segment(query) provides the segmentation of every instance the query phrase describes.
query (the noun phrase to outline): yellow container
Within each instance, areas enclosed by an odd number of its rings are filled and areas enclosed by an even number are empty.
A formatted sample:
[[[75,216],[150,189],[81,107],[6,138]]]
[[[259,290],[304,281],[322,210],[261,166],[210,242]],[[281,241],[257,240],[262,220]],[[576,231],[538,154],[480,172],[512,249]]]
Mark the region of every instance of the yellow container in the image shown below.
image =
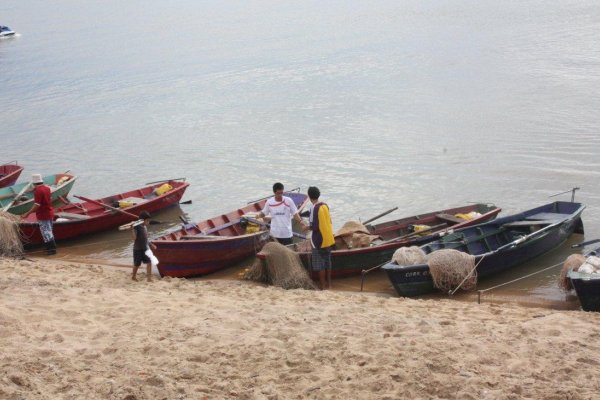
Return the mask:
[[[155,194],[159,196],[172,190],[173,188],[173,186],[167,183],[166,183],[155,189],[154,190]]]
[[[124,200],[120,200],[119,202],[118,200],[119,206],[119,208],[125,208],[133,206],[135,203],[131,201]]]
[[[246,228],[245,233],[249,234],[250,233],[255,233],[260,231],[260,226],[256,224],[250,223],[249,222]]]
[[[425,235],[430,233],[430,231],[429,231],[431,227],[428,225],[421,225],[415,224],[417,225],[412,225],[413,229],[414,229],[414,233],[417,233],[421,235]]]
[[[247,221],[245,229],[246,234],[259,232],[261,229],[260,225],[254,222],[248,221]],[[258,219],[257,220],[258,212],[250,212],[248,213],[243,215],[242,218],[246,217],[247,218],[251,218],[262,222],[262,220]]]

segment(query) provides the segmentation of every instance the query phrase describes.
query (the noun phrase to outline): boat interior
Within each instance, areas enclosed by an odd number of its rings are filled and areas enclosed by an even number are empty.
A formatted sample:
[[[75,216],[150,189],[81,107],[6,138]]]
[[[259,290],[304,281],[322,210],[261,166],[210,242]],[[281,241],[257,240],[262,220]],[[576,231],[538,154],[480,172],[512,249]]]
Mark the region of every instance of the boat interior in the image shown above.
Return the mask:
[[[545,213],[539,213],[527,217],[526,219],[498,224],[487,224],[464,229],[464,230],[450,234],[436,241],[423,246],[423,250],[427,253],[441,249],[454,249],[468,252],[475,255],[493,251],[505,245],[520,239],[562,220],[571,214]]]

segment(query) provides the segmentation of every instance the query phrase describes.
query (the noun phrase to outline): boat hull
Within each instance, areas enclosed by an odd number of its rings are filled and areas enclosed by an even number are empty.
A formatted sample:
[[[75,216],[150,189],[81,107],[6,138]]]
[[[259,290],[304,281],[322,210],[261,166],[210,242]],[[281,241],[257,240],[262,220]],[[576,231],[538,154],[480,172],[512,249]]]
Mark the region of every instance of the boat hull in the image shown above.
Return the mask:
[[[600,277],[596,274],[587,274],[571,271],[568,272],[568,276],[575,290],[583,310],[588,311],[600,312]]]
[[[526,220],[528,212],[504,218],[461,230],[456,233],[463,236],[466,244],[455,249],[474,255],[478,278],[484,278],[504,271],[533,259],[559,246],[574,232],[582,233],[582,224],[580,216],[585,206],[575,206],[570,208],[571,213],[563,219],[554,222],[539,230],[539,234],[531,233],[528,239],[513,245],[515,238],[508,239],[510,232],[501,229],[502,225],[518,224],[518,221]],[[401,296],[409,297],[426,294],[436,290],[427,264],[421,264],[410,266],[401,266],[391,262],[382,266],[396,291]],[[440,240],[421,247],[427,253],[443,248],[449,248]],[[546,210],[541,207],[532,210],[531,216],[546,211],[548,215],[550,207]],[[496,234],[489,234],[495,230],[499,232]],[[561,203],[577,205],[579,203]],[[486,237],[477,240],[479,236]]]
[[[186,224],[179,230],[152,241],[156,247],[153,251],[159,261],[158,269],[161,276],[178,277],[191,277],[205,275],[231,266],[257,253],[270,238],[269,232],[263,230],[252,233],[246,233],[239,223],[241,216],[250,212],[259,212],[263,207],[267,199],[261,199],[231,212],[192,224]],[[307,195],[293,192],[288,192],[284,195],[292,198],[300,211],[308,201]]]
[[[16,164],[6,164],[0,166],[0,188],[5,188],[3,187],[11,186],[15,184],[24,168]]]
[[[178,277],[189,277],[209,274],[228,267],[244,260],[256,253],[270,240],[269,232],[263,231],[258,233],[241,236],[201,240],[191,240],[184,243],[176,242],[160,244],[154,252],[159,260],[159,272],[161,276]]]

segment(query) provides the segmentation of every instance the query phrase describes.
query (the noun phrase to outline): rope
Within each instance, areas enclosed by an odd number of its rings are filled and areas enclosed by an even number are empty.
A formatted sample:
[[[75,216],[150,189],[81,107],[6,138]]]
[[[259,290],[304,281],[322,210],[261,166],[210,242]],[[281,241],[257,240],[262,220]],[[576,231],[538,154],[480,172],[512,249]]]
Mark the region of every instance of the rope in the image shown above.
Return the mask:
[[[480,290],[477,292],[484,293],[506,285],[510,284],[537,274],[556,267],[561,265],[563,263],[561,262],[559,263],[558,263],[540,270],[529,274],[498,285],[492,287],[487,289]]]
[[[449,295],[454,295],[456,291],[460,289],[460,288],[464,283],[474,272],[477,268],[478,266],[483,260],[486,256],[484,255],[477,263],[469,273],[463,280],[453,291],[449,291]]]

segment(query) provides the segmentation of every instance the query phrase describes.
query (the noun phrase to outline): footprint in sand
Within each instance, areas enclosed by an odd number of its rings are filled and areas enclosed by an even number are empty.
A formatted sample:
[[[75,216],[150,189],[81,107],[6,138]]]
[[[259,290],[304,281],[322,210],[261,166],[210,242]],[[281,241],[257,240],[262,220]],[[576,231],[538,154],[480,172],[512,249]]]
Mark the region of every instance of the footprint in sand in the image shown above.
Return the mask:
[[[56,334],[51,337],[51,340],[55,342],[60,343],[64,342],[64,338],[63,336],[59,334]]]

